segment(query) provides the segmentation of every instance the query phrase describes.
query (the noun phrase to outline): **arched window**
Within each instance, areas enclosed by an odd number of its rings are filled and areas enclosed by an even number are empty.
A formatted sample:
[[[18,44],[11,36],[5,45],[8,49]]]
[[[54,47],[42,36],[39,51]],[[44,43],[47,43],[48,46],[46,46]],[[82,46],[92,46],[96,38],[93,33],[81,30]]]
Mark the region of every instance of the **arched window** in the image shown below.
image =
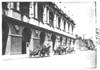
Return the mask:
[[[41,4],[39,4],[38,7],[38,20],[43,22],[43,8]]]
[[[49,22],[50,26],[54,27],[53,22],[54,16],[52,12],[49,12]]]
[[[25,14],[28,15],[29,15],[29,4],[31,3],[27,2],[20,2],[20,11]]]

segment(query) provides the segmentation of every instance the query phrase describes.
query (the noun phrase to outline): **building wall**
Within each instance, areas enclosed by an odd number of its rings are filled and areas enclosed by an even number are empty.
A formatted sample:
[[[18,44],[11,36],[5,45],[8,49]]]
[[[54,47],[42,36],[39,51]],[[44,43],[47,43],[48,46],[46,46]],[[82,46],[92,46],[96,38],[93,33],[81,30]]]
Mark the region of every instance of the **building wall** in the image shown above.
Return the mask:
[[[7,36],[8,36],[6,44],[7,44],[6,47],[5,54],[11,55],[12,54],[25,54],[29,53],[27,52],[27,48],[28,50],[32,50],[39,45],[40,45],[41,39],[41,33],[43,33],[43,37],[45,35],[43,44],[48,45],[48,44],[51,45],[51,51],[55,49],[60,45],[64,45],[66,37],[67,39],[67,36],[69,40],[68,41],[66,45],[67,46],[73,46],[69,44],[73,44],[73,41],[75,37],[72,31],[71,31],[72,29],[68,24],[75,26],[76,25],[69,20],[69,23],[68,21],[68,17],[66,17],[63,15],[62,14],[64,13],[59,12],[59,9],[57,10],[48,3],[32,2],[30,3],[29,1],[29,13],[28,13],[29,15],[28,16],[26,12],[21,12],[20,9],[20,4],[19,2],[15,2],[17,3],[16,8],[15,10],[14,5],[14,3],[12,2],[8,2],[5,4],[7,4],[6,8],[4,7],[2,7],[2,15],[9,17],[7,18],[12,18],[12,21],[7,21],[5,20],[7,19],[2,19],[8,24],[9,28],[9,31]],[[41,5],[43,9],[43,13],[39,12],[43,15],[39,15],[38,10],[39,3]],[[60,26],[59,28],[58,26],[58,16],[61,19]],[[54,41],[51,39],[52,35],[55,35],[55,39]],[[66,27],[64,32],[64,30],[64,21],[66,21]],[[48,16],[54,17],[54,19],[53,20]],[[53,16],[51,16],[49,12],[51,12]],[[40,29],[39,28],[45,29],[45,31]],[[62,36],[62,41],[60,41],[60,39]],[[5,6],[5,5],[3,2],[2,4]],[[28,47],[25,46],[28,44]],[[14,23],[13,21],[14,19],[15,21]],[[3,49],[2,51],[4,51]],[[41,17],[43,18],[40,18]],[[50,21],[51,20],[53,21]],[[26,24],[23,24],[24,23]],[[37,27],[34,27],[35,26]],[[70,40],[71,39],[73,40]]]

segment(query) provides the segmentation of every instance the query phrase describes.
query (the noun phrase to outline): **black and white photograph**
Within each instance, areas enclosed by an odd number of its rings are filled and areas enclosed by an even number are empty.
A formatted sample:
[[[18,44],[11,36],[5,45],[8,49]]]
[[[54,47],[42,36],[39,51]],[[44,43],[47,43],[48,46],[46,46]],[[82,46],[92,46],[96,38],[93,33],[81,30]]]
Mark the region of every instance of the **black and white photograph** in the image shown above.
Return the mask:
[[[99,67],[100,53],[98,49],[100,49],[100,22],[99,24],[100,18],[98,21],[98,1],[93,0],[85,1],[73,1],[67,0],[65,1],[1,1],[1,11],[0,9],[1,15],[1,43],[0,54],[1,62],[0,70],[50,70],[61,70],[90,69],[96,69]]]

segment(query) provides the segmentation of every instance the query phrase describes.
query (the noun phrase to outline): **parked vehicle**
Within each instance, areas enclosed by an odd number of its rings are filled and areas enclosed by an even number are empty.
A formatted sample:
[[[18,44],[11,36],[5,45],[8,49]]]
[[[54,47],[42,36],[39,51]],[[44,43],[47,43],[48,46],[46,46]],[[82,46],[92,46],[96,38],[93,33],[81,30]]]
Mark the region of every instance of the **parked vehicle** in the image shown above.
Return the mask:
[[[49,47],[43,47],[41,51],[40,52],[40,56],[42,56],[42,57],[46,55],[46,53],[48,57],[50,54],[50,47],[52,46],[47,46]]]
[[[34,48],[32,52],[30,49],[30,54],[29,54],[31,58],[33,54],[34,58],[37,54],[38,56],[42,48],[39,46],[35,48],[35,50]]]
[[[39,45],[32,51],[30,51],[30,57],[34,56],[34,58],[37,54],[40,58],[41,57],[45,56],[46,53],[48,57],[50,53],[50,50],[49,50],[51,46],[46,47],[45,45]]]
[[[69,53],[71,53],[75,51],[74,48],[75,47],[69,47],[67,51]]]
[[[67,51],[65,50],[69,47],[64,47],[66,48],[62,48],[61,52],[62,51],[63,54],[64,52],[66,54]]]
[[[62,51],[62,47],[58,47],[55,51],[54,49],[54,55],[58,54],[61,55]]]

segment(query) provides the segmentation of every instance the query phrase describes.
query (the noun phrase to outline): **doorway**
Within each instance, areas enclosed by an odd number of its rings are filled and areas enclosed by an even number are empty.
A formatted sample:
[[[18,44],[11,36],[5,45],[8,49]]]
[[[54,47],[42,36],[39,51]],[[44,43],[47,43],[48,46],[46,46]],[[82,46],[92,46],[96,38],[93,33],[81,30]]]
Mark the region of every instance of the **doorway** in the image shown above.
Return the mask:
[[[56,38],[57,37],[53,34],[51,37],[52,43],[52,50],[54,51],[55,42]]]
[[[24,28],[23,32],[22,33],[22,54],[26,54],[28,50],[30,41],[31,35],[31,30],[28,28]]]

